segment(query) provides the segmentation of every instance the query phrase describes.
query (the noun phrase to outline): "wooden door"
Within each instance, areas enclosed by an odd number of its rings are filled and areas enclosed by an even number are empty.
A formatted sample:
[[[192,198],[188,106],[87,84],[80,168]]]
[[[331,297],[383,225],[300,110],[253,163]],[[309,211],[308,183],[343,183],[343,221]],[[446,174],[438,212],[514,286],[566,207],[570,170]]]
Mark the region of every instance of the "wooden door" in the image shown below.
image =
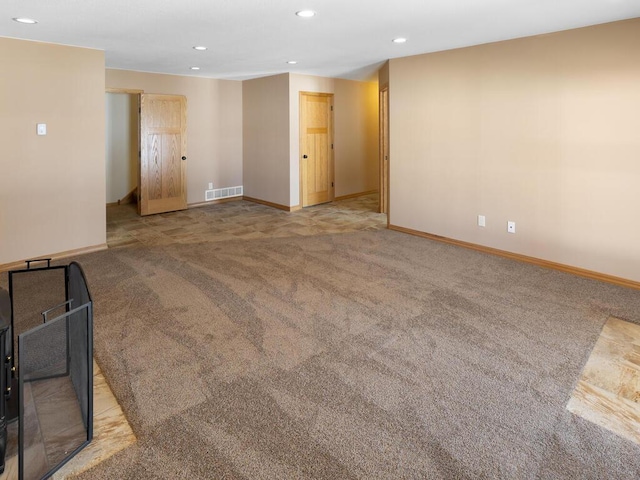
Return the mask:
[[[300,113],[301,193],[303,207],[315,205],[332,201],[334,197],[333,133],[333,94],[300,92]]]
[[[379,151],[380,158],[379,193],[379,209],[380,213],[388,214],[389,180],[389,115],[388,110],[389,106],[388,97],[388,88],[386,87],[380,91],[379,104],[379,132],[380,144]]]
[[[187,209],[186,197],[186,98],[182,96],[147,94],[142,94],[140,118],[141,124],[141,152],[138,209],[139,215],[145,215]]]

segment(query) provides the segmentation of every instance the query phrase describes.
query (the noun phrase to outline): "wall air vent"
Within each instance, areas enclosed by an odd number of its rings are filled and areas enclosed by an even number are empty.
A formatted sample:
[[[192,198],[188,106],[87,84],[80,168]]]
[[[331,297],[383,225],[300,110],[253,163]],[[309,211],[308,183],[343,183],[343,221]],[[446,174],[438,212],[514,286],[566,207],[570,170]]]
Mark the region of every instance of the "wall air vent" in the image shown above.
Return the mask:
[[[205,201],[219,200],[232,197],[237,197],[243,195],[243,186],[237,186],[235,187],[230,187],[218,189],[208,190],[205,191]]]

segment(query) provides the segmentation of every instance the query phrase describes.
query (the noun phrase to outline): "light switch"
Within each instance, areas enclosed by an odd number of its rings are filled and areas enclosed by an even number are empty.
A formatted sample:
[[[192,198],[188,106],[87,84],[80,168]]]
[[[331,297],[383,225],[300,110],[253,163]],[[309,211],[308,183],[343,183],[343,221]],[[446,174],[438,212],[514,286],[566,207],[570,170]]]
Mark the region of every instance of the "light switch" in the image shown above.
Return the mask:
[[[47,133],[47,125],[43,123],[39,124],[37,124],[37,135],[46,135]]]

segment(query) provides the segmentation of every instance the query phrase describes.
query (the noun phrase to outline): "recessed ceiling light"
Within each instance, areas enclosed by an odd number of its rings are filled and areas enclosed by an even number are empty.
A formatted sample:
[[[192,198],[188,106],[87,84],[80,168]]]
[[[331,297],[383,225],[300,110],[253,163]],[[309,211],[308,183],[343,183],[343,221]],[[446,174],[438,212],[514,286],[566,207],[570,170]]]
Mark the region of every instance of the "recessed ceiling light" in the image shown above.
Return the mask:
[[[207,47],[203,46],[194,46],[193,49],[199,51],[203,51],[207,50]]]
[[[300,17],[307,18],[314,17],[316,14],[317,13],[311,10],[302,10],[297,12],[296,11],[296,15]]]
[[[190,69],[195,71],[200,70],[200,67],[195,66],[191,66]]]
[[[292,65],[297,64],[297,61],[293,60],[289,60],[291,61],[287,61],[287,63]]]
[[[18,17],[17,18],[13,18],[14,21],[25,24],[34,24],[38,23],[36,20],[28,18]]]
[[[392,42],[397,43],[403,43],[407,42],[407,39],[402,37],[398,37],[393,39]]]

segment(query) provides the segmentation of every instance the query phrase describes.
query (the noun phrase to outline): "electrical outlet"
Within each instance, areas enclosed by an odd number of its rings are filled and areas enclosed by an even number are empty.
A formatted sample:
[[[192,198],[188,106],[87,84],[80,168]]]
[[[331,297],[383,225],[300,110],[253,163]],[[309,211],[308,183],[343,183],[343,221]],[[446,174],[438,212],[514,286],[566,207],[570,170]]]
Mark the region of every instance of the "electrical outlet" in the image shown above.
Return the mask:
[[[478,224],[478,226],[483,227],[487,226],[486,225],[486,220],[484,215],[478,215],[478,220],[477,218]]]
[[[511,221],[508,221],[507,230],[508,233],[510,233],[514,234],[516,231],[516,226],[515,222]]]
[[[213,182],[209,182],[208,187],[209,190],[212,190],[213,188]]]

